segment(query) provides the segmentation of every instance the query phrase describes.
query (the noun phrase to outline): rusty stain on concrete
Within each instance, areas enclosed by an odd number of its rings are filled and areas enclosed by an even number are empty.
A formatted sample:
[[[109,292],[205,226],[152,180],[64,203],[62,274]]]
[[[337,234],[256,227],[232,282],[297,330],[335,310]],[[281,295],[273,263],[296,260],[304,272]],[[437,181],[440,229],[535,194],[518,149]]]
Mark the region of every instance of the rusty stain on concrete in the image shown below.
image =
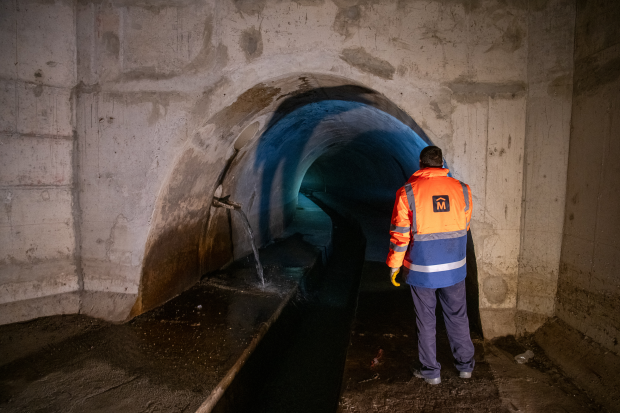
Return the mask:
[[[140,288],[139,296],[131,311],[130,318],[164,303],[184,291],[200,279],[198,245],[202,225],[198,222],[168,228],[150,248],[145,257]]]
[[[206,273],[217,270],[233,260],[233,247],[231,215],[229,210],[222,208],[212,208],[208,222],[208,227],[204,233],[203,239],[201,245],[201,254],[202,260],[201,269],[201,273]]]
[[[212,123],[223,129],[229,129],[240,122],[243,118],[259,112],[270,105],[273,101],[275,97],[279,94],[281,89],[277,87],[271,87],[261,83],[251,88],[239,95],[235,102],[221,111],[212,118],[209,123]]]

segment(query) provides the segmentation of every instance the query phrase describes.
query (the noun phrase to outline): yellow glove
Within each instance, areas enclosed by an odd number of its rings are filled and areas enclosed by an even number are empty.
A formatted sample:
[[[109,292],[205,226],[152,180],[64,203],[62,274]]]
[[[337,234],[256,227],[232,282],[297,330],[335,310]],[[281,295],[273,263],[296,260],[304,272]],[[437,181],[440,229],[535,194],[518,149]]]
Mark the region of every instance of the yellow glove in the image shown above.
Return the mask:
[[[393,285],[397,287],[400,286],[400,283],[396,282],[396,277],[398,274],[400,270],[400,268],[391,268],[391,281]]]

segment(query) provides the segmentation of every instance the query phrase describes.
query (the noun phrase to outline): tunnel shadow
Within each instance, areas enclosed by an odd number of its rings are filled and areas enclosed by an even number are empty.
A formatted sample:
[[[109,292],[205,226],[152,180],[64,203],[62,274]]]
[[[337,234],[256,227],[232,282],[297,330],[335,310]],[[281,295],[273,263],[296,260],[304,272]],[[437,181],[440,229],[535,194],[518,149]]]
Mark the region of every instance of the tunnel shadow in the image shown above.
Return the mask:
[[[470,229],[467,234],[466,264],[467,266],[467,275],[465,279],[466,289],[466,297],[468,314],[470,327],[470,331],[479,338],[483,338],[483,333],[479,307],[479,290],[477,264],[474,245]]]

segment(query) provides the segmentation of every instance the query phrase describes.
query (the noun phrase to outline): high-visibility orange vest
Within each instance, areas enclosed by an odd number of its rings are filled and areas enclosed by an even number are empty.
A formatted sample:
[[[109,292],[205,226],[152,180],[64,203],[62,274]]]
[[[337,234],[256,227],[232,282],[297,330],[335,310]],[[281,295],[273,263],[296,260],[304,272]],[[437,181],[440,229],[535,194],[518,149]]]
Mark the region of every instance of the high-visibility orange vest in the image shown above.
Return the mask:
[[[391,224],[391,241],[387,261],[388,266],[394,268],[401,267],[407,283],[414,286],[433,288],[441,288],[453,285],[463,280],[466,276],[466,254],[467,236],[472,210],[472,198],[469,186],[453,178],[447,176],[449,170],[444,168],[425,168],[415,172],[404,186],[397,191]]]

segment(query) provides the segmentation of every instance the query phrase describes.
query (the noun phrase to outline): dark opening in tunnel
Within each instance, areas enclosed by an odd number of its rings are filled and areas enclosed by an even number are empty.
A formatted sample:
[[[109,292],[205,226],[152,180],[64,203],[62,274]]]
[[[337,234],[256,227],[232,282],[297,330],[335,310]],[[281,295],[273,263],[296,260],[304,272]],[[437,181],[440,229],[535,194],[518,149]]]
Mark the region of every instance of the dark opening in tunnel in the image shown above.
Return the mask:
[[[320,192],[379,211],[385,219],[381,224],[368,223],[367,240],[366,261],[385,261],[389,243],[389,222],[396,192],[418,168],[420,150],[432,143],[414,120],[382,95],[361,86],[345,85],[333,87],[307,88],[284,98],[273,113],[257,139],[235,146],[239,151],[222,181],[223,192],[242,204],[257,234],[259,244],[264,245],[279,237],[295,215],[299,191]],[[223,215],[220,220],[223,234],[228,238],[222,245],[230,245],[217,257],[211,257],[212,264],[222,264],[246,254],[250,250],[239,222]],[[476,264],[472,239],[469,234],[467,255],[468,275],[467,280],[469,313],[473,330],[481,335]],[[243,141],[248,138],[242,134]]]

